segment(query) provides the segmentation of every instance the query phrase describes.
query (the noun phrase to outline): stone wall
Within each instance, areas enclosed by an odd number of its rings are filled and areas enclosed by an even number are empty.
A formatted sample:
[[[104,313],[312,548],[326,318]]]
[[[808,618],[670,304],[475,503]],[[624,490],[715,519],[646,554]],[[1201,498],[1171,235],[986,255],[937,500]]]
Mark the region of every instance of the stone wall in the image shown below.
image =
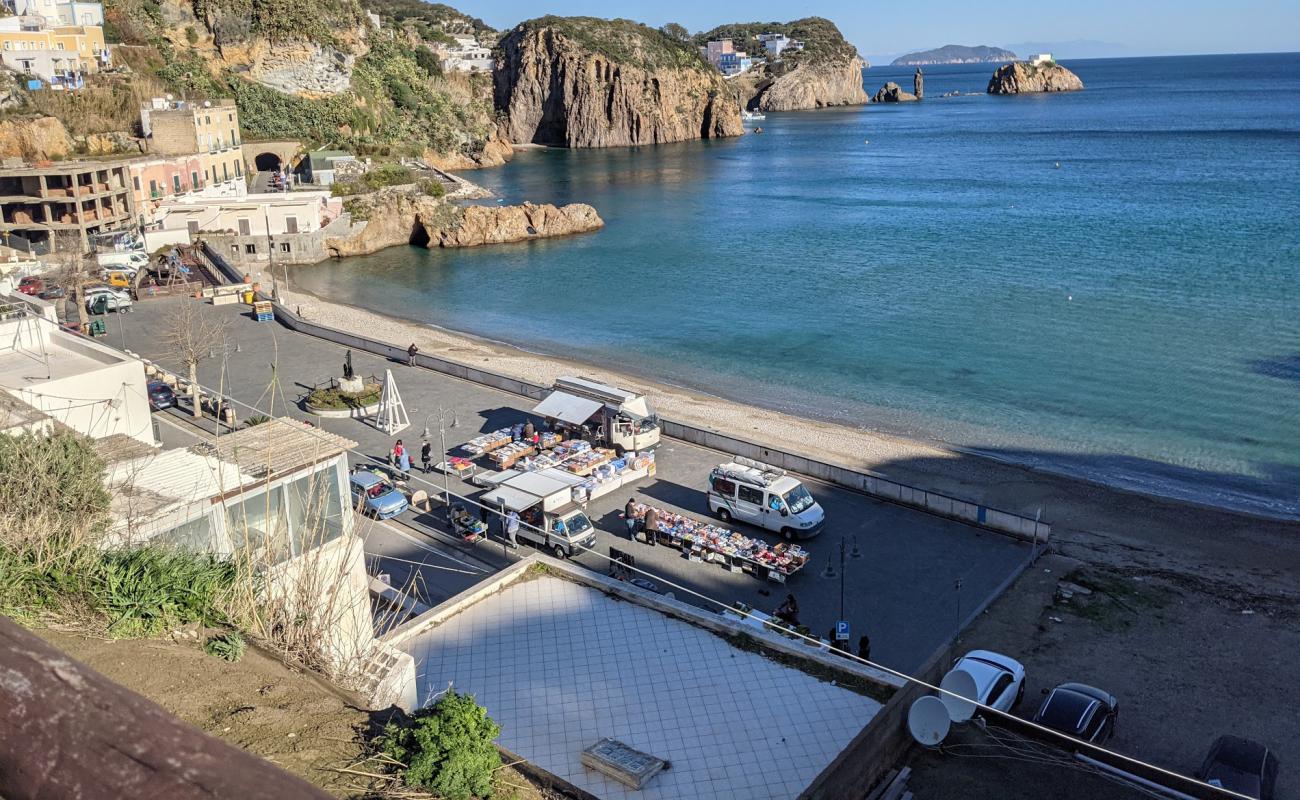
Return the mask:
[[[268,263],[267,252],[268,241],[265,235],[242,236],[234,234],[221,234],[203,233],[200,237],[232,265],[241,269],[253,266],[263,266]],[[275,248],[274,264],[311,264],[324,260],[327,256],[324,246],[325,234],[322,230],[308,233],[290,234],[276,234],[271,237]],[[256,253],[248,253],[247,249],[250,245],[255,248]],[[288,244],[290,249],[286,253],[282,248],[282,244]]]

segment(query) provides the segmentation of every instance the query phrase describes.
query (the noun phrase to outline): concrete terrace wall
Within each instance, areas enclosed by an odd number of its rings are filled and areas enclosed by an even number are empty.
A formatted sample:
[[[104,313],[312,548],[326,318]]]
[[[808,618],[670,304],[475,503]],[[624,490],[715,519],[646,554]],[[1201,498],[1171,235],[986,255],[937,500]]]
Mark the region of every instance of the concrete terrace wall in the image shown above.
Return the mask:
[[[1043,544],[1050,539],[1051,527],[1048,523],[894,481],[873,473],[832,464],[800,455],[766,447],[712,431],[661,418],[662,432],[668,436],[733,455],[753,458],[799,474],[807,475],[875,497],[959,520],[1023,540]],[[275,308],[276,319],[288,328],[348,347],[405,362],[405,347],[371,339],[307,321],[278,303]],[[418,354],[416,364],[449,375],[538,400],[550,393],[550,388],[429,355]],[[239,273],[215,253],[208,249],[208,257],[233,283],[241,280]]]

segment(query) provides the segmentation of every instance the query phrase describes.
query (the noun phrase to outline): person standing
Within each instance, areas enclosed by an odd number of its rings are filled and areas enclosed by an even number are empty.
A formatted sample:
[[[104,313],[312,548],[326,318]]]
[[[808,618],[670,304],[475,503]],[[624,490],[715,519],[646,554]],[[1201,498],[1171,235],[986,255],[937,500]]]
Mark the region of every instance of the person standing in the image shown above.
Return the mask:
[[[525,442],[533,443],[535,428],[531,420],[528,420],[524,425],[522,432],[522,437]]]
[[[431,451],[431,442],[426,441],[422,443],[421,452],[421,459],[423,471],[427,474],[431,471],[432,460]]]
[[[415,343],[411,343],[407,350],[407,366],[415,366],[415,358],[419,349]]]
[[[859,638],[857,652],[858,657],[864,661],[870,661],[871,648],[869,636],[864,634]]]
[[[512,509],[507,514],[505,520],[505,531],[508,546],[514,549],[518,549],[517,534],[519,529],[520,519],[518,513]]]
[[[652,547],[657,546],[658,520],[658,514],[654,507],[648,507],[644,516],[644,526],[643,526],[647,544]]]
[[[390,464],[397,467],[405,451],[403,440],[398,439],[395,444],[390,454]]]
[[[628,529],[629,541],[635,540],[635,533],[637,525],[637,520],[635,514],[636,506],[634,498],[629,498],[624,510],[625,523]]]
[[[410,481],[411,459],[409,453],[404,450],[398,458],[397,467],[399,471],[401,480],[406,481]]]

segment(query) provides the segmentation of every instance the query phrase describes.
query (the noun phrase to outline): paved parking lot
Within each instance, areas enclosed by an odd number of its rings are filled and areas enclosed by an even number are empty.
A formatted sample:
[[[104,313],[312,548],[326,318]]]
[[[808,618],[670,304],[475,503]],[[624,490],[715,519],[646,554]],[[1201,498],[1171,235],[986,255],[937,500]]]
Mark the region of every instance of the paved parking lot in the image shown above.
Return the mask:
[[[798,597],[801,621],[824,637],[840,615],[841,579],[820,576],[830,559],[838,566],[841,540],[850,554],[843,573],[844,618],[851,623],[853,642],[862,632],[871,636],[873,660],[905,671],[919,666],[963,621],[1012,577],[1030,556],[1028,546],[997,534],[809,480],[807,484],[827,512],[827,524],[823,535],[803,544],[812,554],[811,563],[784,586],[726,572],[716,565],[687,562],[676,550],[628,542],[619,512],[630,495],[689,514],[707,516],[704,489],[709,468],[727,458],[718,452],[667,439],[658,450],[657,476],[592,502],[587,511],[598,528],[598,551],[614,546],[634,553],[638,566],[653,573],[661,587],[684,600],[706,605],[670,583],[727,603],[739,600],[770,612],[789,590]],[[298,407],[298,399],[314,385],[342,374],[343,347],[250,318],[246,306],[202,306],[202,313],[227,319],[226,342],[213,344],[213,356],[200,363],[200,382],[267,413],[316,420]],[[413,369],[361,352],[352,353],[356,374],[379,376],[391,368],[412,423],[398,435],[416,454],[426,425],[438,451],[438,410],[446,409],[448,447],[453,449],[476,435],[522,421],[533,404],[529,400],[424,369]],[[108,345],[123,347],[179,373],[183,366],[164,344],[169,310],[189,298],[163,298],[137,302],[134,313],[109,321]],[[369,457],[384,461],[395,440],[363,420],[320,420],[321,427],[361,443],[354,461]],[[389,558],[386,571],[394,571],[406,561],[420,562],[428,552],[419,542],[385,536],[367,538],[370,556]],[[443,568],[418,572],[432,595],[448,596],[471,577]],[[460,546],[473,571],[501,562],[504,550],[497,542]],[[430,537],[450,543],[441,515],[407,512],[402,521],[427,529]],[[433,492],[442,486],[442,476],[415,474],[412,486]],[[587,553],[576,560],[603,573],[609,569],[605,560]],[[471,495],[478,490],[452,479],[451,491]]]

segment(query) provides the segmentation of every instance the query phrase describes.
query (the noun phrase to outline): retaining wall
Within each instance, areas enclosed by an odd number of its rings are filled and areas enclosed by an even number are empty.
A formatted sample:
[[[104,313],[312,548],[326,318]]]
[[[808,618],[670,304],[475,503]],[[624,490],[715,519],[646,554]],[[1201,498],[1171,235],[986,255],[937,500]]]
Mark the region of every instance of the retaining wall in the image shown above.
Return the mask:
[[[1051,531],[1050,524],[1031,518],[894,481],[872,472],[835,465],[805,456],[767,447],[709,430],[662,418],[660,422],[664,435],[736,456],[748,457],[800,474],[806,475],[884,500],[920,509],[1038,544],[1049,542]],[[288,328],[355,349],[404,362],[407,356],[405,347],[371,339],[307,321],[278,302],[275,307],[276,320]],[[417,354],[415,364],[449,375],[537,400],[547,396],[550,388],[426,354]],[[240,281],[242,277],[222,256],[205,245],[204,251],[210,262],[231,280]]]

